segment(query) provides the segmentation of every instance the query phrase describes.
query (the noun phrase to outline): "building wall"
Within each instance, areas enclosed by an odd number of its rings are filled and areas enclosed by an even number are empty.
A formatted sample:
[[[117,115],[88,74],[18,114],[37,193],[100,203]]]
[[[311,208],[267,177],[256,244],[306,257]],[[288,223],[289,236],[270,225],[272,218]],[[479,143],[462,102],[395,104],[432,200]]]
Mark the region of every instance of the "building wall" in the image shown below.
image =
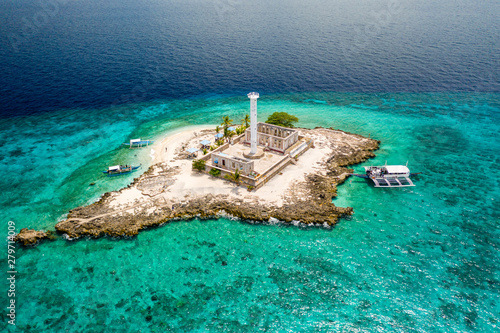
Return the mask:
[[[297,131],[292,129],[276,125],[259,122],[257,125],[257,129],[258,133],[268,134],[269,135],[282,138],[285,138]]]
[[[241,159],[231,156],[225,154],[223,155],[216,153],[211,153],[211,165],[216,166],[221,169],[226,170],[233,172],[237,169],[239,169],[241,174],[246,175],[250,174],[250,172],[254,170],[254,161],[245,161]],[[214,163],[217,159],[218,163]]]
[[[293,129],[283,127],[275,125],[259,122],[257,125],[257,144],[263,146],[269,147],[271,149],[277,150],[283,153],[288,148],[294,144],[298,141],[298,131]],[[250,142],[251,137],[251,133],[248,128],[245,133],[245,142]]]

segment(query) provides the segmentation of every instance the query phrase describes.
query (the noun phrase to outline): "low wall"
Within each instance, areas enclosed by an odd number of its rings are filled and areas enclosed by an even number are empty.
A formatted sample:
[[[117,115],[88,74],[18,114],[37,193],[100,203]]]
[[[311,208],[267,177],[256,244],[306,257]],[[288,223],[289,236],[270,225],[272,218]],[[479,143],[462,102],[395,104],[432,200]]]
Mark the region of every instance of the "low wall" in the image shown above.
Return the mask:
[[[256,187],[257,183],[257,180],[255,179],[242,174],[240,174],[240,184],[247,186],[251,186]],[[217,178],[220,178],[226,180],[228,179],[224,179],[225,175],[234,174],[225,169],[223,169],[217,166],[206,164],[205,169],[205,173],[209,174],[209,171],[213,168],[220,170],[221,172],[220,176]]]
[[[212,151],[211,151],[199,159],[201,159],[207,161],[209,160],[212,153],[227,149],[229,147],[229,143],[227,143],[217,148]]]
[[[297,158],[306,152],[313,144],[313,140],[309,138],[310,139],[307,139],[298,146],[291,150],[288,154],[293,158]]]
[[[312,139],[309,139],[308,143],[307,141],[307,147],[298,152],[299,153],[295,155],[294,158],[297,158],[304,154],[304,153],[312,147],[314,146],[314,141]]]
[[[208,153],[199,159],[201,159],[207,161],[210,159],[210,155],[215,152],[219,152],[219,151],[227,149],[229,147],[230,143],[226,143],[221,146]],[[240,141],[244,136],[244,134],[242,134],[233,139],[233,144],[239,143]]]

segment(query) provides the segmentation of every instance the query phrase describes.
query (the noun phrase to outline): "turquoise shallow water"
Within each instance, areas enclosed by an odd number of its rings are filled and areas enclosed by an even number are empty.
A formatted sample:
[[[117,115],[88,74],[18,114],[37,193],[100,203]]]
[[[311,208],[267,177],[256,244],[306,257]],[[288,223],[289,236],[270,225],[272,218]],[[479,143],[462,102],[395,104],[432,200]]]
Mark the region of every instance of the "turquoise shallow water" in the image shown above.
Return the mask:
[[[382,141],[377,157],[353,168],[360,172],[363,165],[409,163],[411,170],[424,172],[415,181],[417,187],[398,189],[376,189],[362,180],[354,179],[340,186],[336,205],[354,207],[355,214],[332,229],[290,227],[281,224],[257,225],[224,219],[204,221],[181,221],[143,232],[136,238],[125,240],[109,239],[47,242],[35,249],[17,249],[17,330],[31,332],[198,331],[309,331],[489,332],[499,330],[500,321],[499,282],[499,199],[500,107],[499,94],[382,94],[301,93],[261,96],[259,103],[259,119],[275,111],[286,111],[298,116],[303,127],[326,126],[370,136]],[[106,191],[118,189],[131,181],[134,176],[107,178],[99,175],[108,164],[141,162],[145,168],[149,165],[151,149],[129,150],[118,146],[132,137],[158,138],[183,126],[219,122],[222,114],[240,120],[248,110],[247,97],[213,97],[139,104],[104,110],[63,110],[59,113],[4,119],[0,124],[3,152],[0,163],[7,176],[0,180],[2,221],[14,220],[17,227],[50,228],[73,207],[94,201]],[[2,258],[2,266],[7,267],[6,258]],[[8,304],[4,292],[1,301]]]

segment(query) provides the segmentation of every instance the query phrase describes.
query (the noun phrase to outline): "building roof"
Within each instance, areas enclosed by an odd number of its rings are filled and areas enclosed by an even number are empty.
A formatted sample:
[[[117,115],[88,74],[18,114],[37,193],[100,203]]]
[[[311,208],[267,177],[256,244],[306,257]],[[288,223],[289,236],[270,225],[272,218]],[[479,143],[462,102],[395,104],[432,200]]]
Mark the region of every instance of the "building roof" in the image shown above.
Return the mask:
[[[408,173],[410,172],[408,168],[406,166],[402,165],[386,165],[388,166],[384,166],[388,173]]]

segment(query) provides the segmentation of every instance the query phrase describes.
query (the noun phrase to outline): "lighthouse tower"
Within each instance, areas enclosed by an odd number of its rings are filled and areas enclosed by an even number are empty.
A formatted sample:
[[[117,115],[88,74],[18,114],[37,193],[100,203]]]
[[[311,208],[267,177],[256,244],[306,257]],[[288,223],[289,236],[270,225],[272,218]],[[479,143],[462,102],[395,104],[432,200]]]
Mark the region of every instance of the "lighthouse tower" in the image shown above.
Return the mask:
[[[255,155],[257,152],[257,100],[259,97],[259,93],[255,92],[252,92],[247,95],[250,99],[250,111],[251,125],[250,123],[251,136],[250,140],[251,142],[251,148],[249,156],[250,155]]]

